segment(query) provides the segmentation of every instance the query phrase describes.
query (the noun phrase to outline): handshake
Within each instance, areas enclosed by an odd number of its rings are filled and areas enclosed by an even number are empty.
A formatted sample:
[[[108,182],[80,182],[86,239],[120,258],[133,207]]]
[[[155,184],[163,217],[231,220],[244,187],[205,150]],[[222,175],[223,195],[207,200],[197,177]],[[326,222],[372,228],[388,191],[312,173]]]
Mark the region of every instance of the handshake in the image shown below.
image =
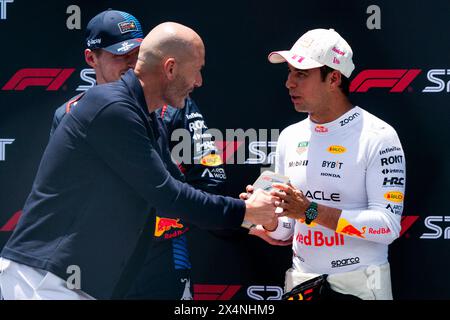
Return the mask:
[[[245,201],[246,205],[243,227],[246,223],[258,225],[262,225],[267,230],[272,230],[276,228],[278,224],[278,217],[285,216],[296,218],[304,218],[304,212],[308,207],[310,203],[308,199],[304,196],[302,192],[290,184],[288,178],[269,171],[264,171],[254,184],[246,186],[246,192],[239,195],[239,198]]]

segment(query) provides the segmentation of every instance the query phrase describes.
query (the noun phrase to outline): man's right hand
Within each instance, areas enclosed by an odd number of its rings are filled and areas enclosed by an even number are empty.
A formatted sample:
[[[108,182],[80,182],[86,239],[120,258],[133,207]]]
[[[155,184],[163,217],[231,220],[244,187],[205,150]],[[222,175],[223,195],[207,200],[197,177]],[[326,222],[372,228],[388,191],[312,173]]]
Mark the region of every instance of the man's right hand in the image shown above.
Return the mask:
[[[260,189],[259,189],[249,195],[247,200],[245,200],[246,208],[244,219],[245,220],[254,224],[258,224],[265,225],[271,224],[277,217],[275,213],[276,208],[275,203],[279,203],[281,201],[279,197],[273,196],[266,192]]]
[[[254,189],[252,185],[247,185],[246,188],[246,192],[241,193],[239,196],[240,199],[243,200],[247,200],[253,193]]]

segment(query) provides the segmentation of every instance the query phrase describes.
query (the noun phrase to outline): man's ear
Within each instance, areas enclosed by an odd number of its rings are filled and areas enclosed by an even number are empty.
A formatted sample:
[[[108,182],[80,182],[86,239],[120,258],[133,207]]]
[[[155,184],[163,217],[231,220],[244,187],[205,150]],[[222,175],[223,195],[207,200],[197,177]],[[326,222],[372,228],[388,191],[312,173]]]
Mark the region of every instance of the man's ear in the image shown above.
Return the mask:
[[[97,58],[94,52],[90,49],[85,49],[84,54],[86,63],[90,66],[95,69],[95,68],[97,65]]]
[[[172,80],[175,78],[176,72],[176,63],[175,58],[169,58],[164,62],[163,69],[165,74],[168,80]]]
[[[335,70],[328,74],[330,87],[333,89],[338,89],[341,84],[341,78],[342,76],[340,72],[336,70]]]

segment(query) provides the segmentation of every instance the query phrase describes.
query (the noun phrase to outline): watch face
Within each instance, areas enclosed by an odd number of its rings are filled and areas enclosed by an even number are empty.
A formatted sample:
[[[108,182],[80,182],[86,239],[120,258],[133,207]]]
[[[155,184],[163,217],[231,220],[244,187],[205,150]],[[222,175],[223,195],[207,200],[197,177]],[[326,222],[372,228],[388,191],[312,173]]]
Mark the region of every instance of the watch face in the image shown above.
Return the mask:
[[[317,218],[318,214],[317,210],[314,208],[309,208],[305,211],[306,223],[309,224],[316,218]]]

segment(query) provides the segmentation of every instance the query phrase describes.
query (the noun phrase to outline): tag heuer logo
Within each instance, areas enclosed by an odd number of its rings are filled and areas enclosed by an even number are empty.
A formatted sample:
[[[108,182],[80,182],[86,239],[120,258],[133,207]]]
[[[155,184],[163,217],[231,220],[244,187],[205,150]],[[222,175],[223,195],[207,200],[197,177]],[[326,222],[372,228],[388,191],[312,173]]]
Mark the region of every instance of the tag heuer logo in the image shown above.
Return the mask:
[[[297,153],[300,155],[302,154],[307,150],[309,143],[308,141],[303,141],[299,143],[296,149]]]

